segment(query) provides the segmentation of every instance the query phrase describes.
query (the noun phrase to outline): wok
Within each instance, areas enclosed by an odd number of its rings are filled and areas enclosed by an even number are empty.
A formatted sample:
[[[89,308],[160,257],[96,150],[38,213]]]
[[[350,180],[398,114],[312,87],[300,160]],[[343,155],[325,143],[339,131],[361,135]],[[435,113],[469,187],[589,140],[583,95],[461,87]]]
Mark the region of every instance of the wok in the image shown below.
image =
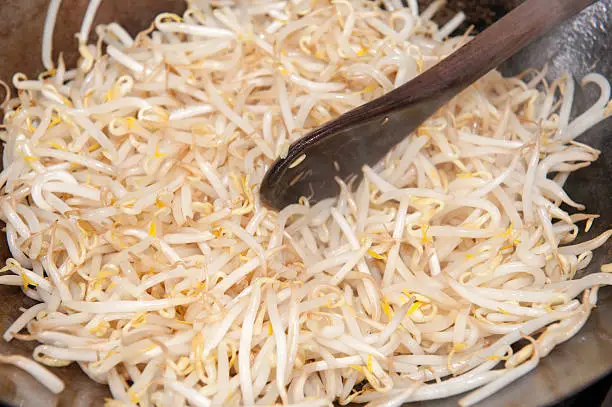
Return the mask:
[[[486,406],[543,406],[558,402],[612,371],[612,289],[605,286],[600,292],[599,304],[582,330],[569,341],[559,346],[530,374],[509,386],[479,405]],[[579,81],[588,72],[598,72],[612,80],[612,0],[600,0],[507,62],[501,69],[506,75],[517,74],[529,67],[540,68],[548,64],[548,78],[557,78],[567,70]],[[0,77],[7,82],[16,71],[32,75],[42,70],[40,59],[40,42],[48,0],[1,0],[0,6]],[[53,370],[66,382],[67,388],[62,394],[55,396],[25,373],[13,367],[0,365],[0,401],[12,405],[35,406],[99,406],[110,395],[105,387],[90,380],[75,364]],[[612,225],[612,156],[612,118],[608,118],[579,139],[602,151],[600,159],[591,166],[573,173],[568,180],[567,189],[573,199],[586,205],[588,212],[602,215],[590,231],[578,238],[584,240],[600,233]],[[177,0],[105,0],[99,10],[95,23],[117,21],[134,34],[147,27],[157,13],[165,11],[181,12],[185,3]],[[464,10],[468,17],[464,29],[473,24],[477,30],[487,26],[517,4],[520,0],[449,0],[445,10],[436,17],[442,24],[459,9]],[[62,51],[69,65],[74,63],[76,44],[73,34],[78,31],[88,0],[64,0],[57,22],[54,42],[56,53]],[[18,308],[31,306],[32,302],[16,287],[0,287],[0,328],[2,333],[20,313]],[[598,91],[591,88],[582,89],[577,85],[573,116],[579,114],[598,98]],[[30,356],[35,343],[14,340],[9,343],[0,340],[0,353],[16,353]],[[600,265],[611,260],[612,242],[597,250],[587,273],[599,270]],[[414,404],[426,407],[441,406],[456,406],[456,398]],[[0,243],[0,264],[9,256],[4,234]],[[430,1],[420,1],[422,7]]]

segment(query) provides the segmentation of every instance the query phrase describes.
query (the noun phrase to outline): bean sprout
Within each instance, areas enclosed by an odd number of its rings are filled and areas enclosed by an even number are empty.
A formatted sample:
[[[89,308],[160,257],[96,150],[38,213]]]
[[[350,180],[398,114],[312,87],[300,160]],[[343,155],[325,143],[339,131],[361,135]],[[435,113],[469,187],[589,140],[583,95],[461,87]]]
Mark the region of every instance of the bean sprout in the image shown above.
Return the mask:
[[[596,160],[601,152],[573,140],[610,114],[610,84],[599,74],[589,74],[582,83],[600,88],[600,99],[575,119],[571,119],[575,83],[568,74],[548,87],[543,73],[506,79],[494,70],[452,100],[373,167],[364,167],[364,179],[354,190],[341,181],[341,196],[315,203],[304,197],[279,212],[263,208],[257,193],[266,170],[298,138],[323,123],[410,80],[467,41],[452,35],[465,17],[461,12],[440,29],[431,19],[444,3],[437,0],[419,14],[417,1],[384,0],[385,10],[366,0],[277,1],[244,3],[191,1],[183,16],[167,13],[158,16],[150,29],[133,38],[116,23],[94,29],[106,47],[90,45],[89,37],[100,0],[90,1],[79,36],[80,63],[73,71],[52,60],[52,33],[60,0],[51,1],[41,48],[47,72],[36,80],[14,75],[18,95],[4,104],[3,170],[0,174],[0,210],[12,256],[1,271],[0,284],[17,286],[38,302],[14,319],[3,338],[39,340],[33,361],[17,356],[1,356],[0,361],[23,367],[54,392],[63,390],[62,382],[38,363],[60,367],[76,362],[95,381],[108,383],[115,405],[163,406],[264,405],[326,406],[335,403],[364,402],[371,406],[397,406],[407,402],[440,398],[475,390],[460,403],[470,406],[537,367],[539,359],[580,330],[597,300],[597,287],[612,284],[610,264],[583,278],[573,279],[612,234],[611,229],[590,240],[574,244],[582,221],[588,230],[597,219],[562,189],[569,173]],[[525,334],[531,343],[511,349]],[[301,156],[291,166],[302,166],[310,157]]]

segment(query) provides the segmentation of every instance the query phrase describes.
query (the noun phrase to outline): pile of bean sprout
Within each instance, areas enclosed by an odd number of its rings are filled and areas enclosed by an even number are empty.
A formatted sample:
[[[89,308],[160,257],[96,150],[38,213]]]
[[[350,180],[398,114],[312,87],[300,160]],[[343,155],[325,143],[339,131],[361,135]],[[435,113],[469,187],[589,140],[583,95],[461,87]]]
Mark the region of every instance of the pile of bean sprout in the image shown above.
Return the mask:
[[[420,13],[416,1],[311,0],[233,2],[192,0],[183,15],[162,14],[135,39],[116,23],[95,27],[99,41],[88,41],[99,0],[90,2],[78,39],[80,58],[74,70],[52,57],[52,33],[60,1],[51,0],[43,40],[44,72],[36,80],[17,73],[12,81],[19,94],[5,102],[0,208],[13,258],[6,260],[0,284],[20,286],[37,304],[25,310],[4,333],[4,339],[38,340],[32,360],[4,355],[0,361],[22,367],[57,393],[64,385],[44,366],[65,366],[76,362],[88,376],[111,389],[107,406],[326,405],[357,402],[379,407],[446,397],[473,390],[459,402],[465,406],[474,404],[537,367],[539,359],[580,330],[595,305],[599,286],[612,284],[610,265],[577,280],[573,277],[590,263],[593,251],[610,237],[612,229],[589,241],[573,245],[582,221],[587,231],[596,218],[562,189],[570,173],[595,161],[601,152],[574,140],[612,112],[609,81],[597,74],[588,74],[581,83],[599,87],[601,97],[576,119],[570,119],[575,84],[569,74],[549,84],[543,70],[507,79],[494,70],[452,100],[386,156],[377,166],[364,168],[364,179],[357,185],[341,184],[341,196],[311,204],[306,196],[277,213],[261,205],[257,190],[266,170],[299,137],[332,118],[400,86],[469,41],[469,34],[449,37],[465,18],[461,13],[440,28],[431,19],[444,2],[437,0]]]

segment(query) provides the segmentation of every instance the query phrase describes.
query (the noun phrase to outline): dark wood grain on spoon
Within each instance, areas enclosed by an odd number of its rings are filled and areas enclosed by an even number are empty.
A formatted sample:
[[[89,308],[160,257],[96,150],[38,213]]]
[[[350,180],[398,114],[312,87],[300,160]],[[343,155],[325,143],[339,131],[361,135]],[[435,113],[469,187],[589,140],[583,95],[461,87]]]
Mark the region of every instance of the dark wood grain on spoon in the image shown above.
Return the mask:
[[[261,200],[268,206],[277,209],[296,202],[303,195],[313,202],[336,195],[339,189],[336,177],[346,180],[354,176],[360,176],[363,165],[376,163],[394,146],[457,94],[551,28],[591,4],[595,0],[528,0],[442,61],[409,82],[383,96],[350,111],[316,129],[291,145],[286,158],[277,160],[266,173],[260,189]],[[303,155],[305,159],[297,165],[291,165]]]

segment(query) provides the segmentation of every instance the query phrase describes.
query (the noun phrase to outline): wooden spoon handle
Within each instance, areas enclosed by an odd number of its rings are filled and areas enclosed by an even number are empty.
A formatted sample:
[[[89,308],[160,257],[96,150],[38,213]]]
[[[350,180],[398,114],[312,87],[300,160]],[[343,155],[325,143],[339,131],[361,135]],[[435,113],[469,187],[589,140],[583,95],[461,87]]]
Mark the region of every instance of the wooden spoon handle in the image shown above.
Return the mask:
[[[292,144],[285,159],[278,159],[268,171],[261,185],[261,198],[266,204],[279,209],[296,201],[298,196],[312,196],[316,200],[336,194],[338,190],[334,177],[339,177],[347,181],[351,176],[361,174],[362,165],[375,163],[423,122],[457,94],[533,40],[557,24],[575,14],[595,0],[528,0],[499,21],[439,63],[409,82],[383,96],[350,111],[314,130]],[[292,163],[300,156],[307,157],[303,165],[292,167]]]
[[[370,117],[388,114],[403,107],[426,101],[424,108],[431,114],[462,90],[507,59],[529,43],[546,32],[554,26],[582,10],[595,0],[527,0],[500,20],[467,43],[445,59],[411,81],[378,99],[363,106]],[[355,119],[365,113],[358,108],[348,114]]]

